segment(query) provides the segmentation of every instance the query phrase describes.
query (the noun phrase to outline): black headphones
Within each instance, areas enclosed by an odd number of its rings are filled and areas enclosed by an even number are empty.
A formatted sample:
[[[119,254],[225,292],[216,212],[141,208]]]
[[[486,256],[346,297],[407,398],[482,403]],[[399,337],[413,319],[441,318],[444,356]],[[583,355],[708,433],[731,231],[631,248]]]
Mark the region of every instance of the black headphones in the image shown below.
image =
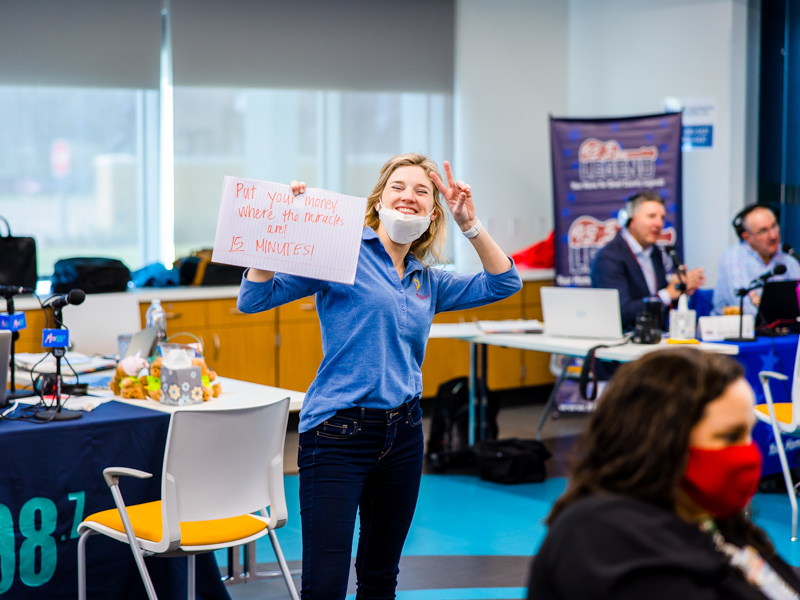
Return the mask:
[[[754,203],[743,208],[733,219],[732,224],[740,240],[742,240],[742,236],[746,231],[743,222],[747,215],[759,208],[764,208],[769,210],[775,212],[773,208],[769,205],[764,203]]]
[[[649,200],[651,193],[646,190],[640,190],[629,196],[625,200],[624,206],[620,211],[617,218],[620,227],[626,228],[633,215],[633,211],[635,203],[640,197],[648,197]],[[659,201],[664,204],[663,198],[659,195],[655,194],[660,200],[657,200],[654,196],[651,200]]]

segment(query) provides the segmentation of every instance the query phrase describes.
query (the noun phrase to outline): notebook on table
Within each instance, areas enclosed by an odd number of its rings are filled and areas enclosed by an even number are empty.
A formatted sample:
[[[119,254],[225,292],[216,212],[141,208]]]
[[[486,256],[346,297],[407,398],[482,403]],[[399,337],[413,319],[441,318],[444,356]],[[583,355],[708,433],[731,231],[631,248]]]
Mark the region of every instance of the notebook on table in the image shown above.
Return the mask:
[[[545,334],[556,337],[585,338],[607,340],[623,340],[623,335],[618,291],[614,289],[605,289],[566,287],[542,287],[540,291]]]

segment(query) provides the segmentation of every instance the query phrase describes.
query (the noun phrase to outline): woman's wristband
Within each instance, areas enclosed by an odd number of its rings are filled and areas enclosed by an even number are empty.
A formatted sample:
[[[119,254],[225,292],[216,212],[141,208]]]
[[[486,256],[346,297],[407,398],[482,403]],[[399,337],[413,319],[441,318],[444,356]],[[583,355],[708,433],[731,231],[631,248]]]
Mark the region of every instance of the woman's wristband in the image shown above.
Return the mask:
[[[479,219],[476,219],[472,227],[462,232],[464,236],[468,239],[472,239],[478,236],[483,229],[483,225]]]

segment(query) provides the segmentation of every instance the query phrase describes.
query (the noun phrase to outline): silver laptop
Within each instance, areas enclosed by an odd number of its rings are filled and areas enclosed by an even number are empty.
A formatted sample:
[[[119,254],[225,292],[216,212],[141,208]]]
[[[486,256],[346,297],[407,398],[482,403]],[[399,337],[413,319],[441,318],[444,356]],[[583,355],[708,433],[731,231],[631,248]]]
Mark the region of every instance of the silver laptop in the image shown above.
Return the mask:
[[[605,289],[566,287],[543,287],[540,289],[545,334],[557,337],[568,337],[613,340],[623,339],[620,310],[619,295],[617,289]]]
[[[8,378],[9,370],[12,332],[7,330],[0,330],[0,408],[7,406],[8,402],[7,393]]]
[[[148,327],[148,328],[138,331],[133,335],[124,355],[124,357],[132,356],[136,356],[144,358],[148,358],[153,355],[157,340],[158,329],[155,327]]]

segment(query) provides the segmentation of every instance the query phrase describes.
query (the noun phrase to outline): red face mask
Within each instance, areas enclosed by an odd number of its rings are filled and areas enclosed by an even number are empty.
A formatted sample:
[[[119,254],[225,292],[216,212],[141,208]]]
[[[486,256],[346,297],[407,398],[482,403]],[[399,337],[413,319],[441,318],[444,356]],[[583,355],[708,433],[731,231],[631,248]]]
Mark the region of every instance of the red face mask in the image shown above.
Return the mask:
[[[752,442],[748,444],[732,446],[721,449],[706,449],[690,447],[686,470],[682,484],[682,488],[693,501],[716,517],[727,518],[741,511],[756,492],[761,472],[762,458],[760,450],[756,444]]]

